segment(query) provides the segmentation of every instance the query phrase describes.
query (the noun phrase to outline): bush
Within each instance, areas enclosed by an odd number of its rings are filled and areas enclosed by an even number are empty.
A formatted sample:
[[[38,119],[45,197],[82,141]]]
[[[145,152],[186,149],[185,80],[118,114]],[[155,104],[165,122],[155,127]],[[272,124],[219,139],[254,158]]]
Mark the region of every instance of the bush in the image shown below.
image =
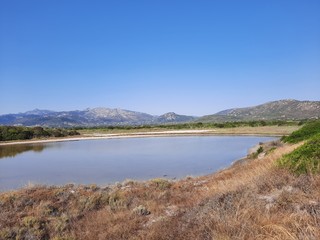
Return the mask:
[[[303,127],[296,131],[295,131],[290,135],[282,138],[283,141],[285,142],[292,143],[296,143],[301,141],[306,140],[310,138],[319,133],[320,133],[320,120],[315,121],[311,122],[305,124]]]
[[[304,174],[308,173],[313,174],[320,173],[320,134],[318,134],[309,140],[303,145],[298,148],[292,152],[284,156],[278,161],[278,165],[282,167],[287,167],[292,171],[297,174]]]
[[[22,140],[30,139],[34,138],[53,137],[59,137],[70,136],[79,135],[80,133],[74,130],[59,129],[59,128],[55,129],[47,128],[45,129],[41,127],[30,127],[4,126],[0,126],[0,141]]]
[[[257,151],[257,155],[258,154],[262,153],[264,149],[262,148],[264,147],[260,146]]]

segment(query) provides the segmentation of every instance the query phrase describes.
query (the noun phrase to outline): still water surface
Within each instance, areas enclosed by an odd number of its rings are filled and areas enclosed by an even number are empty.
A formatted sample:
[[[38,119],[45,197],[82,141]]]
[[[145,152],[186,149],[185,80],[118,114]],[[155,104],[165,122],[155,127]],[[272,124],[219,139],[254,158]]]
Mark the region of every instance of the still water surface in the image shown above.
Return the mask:
[[[158,177],[177,178],[188,176],[195,176],[208,174],[230,165],[233,161],[246,155],[249,148],[261,142],[274,140],[275,138],[269,137],[235,136],[191,136],[186,137],[167,137],[90,140],[28,145],[0,146],[0,191],[23,187],[29,183],[62,185],[68,183],[87,184],[94,183],[102,185],[128,179],[144,180]]]

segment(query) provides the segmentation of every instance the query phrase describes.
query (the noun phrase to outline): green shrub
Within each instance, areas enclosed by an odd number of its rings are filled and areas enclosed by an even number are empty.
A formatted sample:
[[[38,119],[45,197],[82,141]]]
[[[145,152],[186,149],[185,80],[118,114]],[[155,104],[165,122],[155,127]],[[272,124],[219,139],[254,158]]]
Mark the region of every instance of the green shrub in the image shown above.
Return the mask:
[[[278,165],[282,167],[287,167],[292,171],[297,174],[304,174],[308,173],[313,174],[320,173],[320,134],[317,134],[300,147],[290,153],[285,155],[278,161]]]
[[[258,154],[262,153],[264,149],[263,148],[261,145],[257,150],[257,154]]]
[[[79,135],[80,133],[74,130],[70,130],[57,128],[47,128],[45,129],[41,127],[31,127],[11,126],[0,126],[0,141],[22,140],[30,139],[34,138],[51,137],[61,137]]]
[[[320,120],[318,120],[316,121],[310,122],[305,124],[303,127],[298,130],[293,132],[293,133],[288,136],[282,138],[283,141],[285,142],[292,143],[296,143],[301,141],[306,140],[310,138],[319,133],[320,133]]]

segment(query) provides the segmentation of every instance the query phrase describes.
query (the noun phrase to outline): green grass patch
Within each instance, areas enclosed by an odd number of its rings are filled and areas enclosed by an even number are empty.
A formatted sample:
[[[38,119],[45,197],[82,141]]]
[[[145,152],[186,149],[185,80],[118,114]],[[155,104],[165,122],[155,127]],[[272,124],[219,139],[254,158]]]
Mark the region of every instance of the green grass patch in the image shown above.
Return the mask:
[[[280,159],[278,161],[278,165],[281,167],[287,167],[293,172],[299,175],[301,174],[305,174],[309,173],[314,174],[320,173],[320,133],[313,137],[304,144],[295,150],[290,153],[285,155]]]
[[[315,121],[311,122],[305,124],[303,127],[298,130],[293,132],[291,135],[283,137],[282,139],[284,142],[293,143],[297,143],[301,141],[306,140],[320,133],[320,120]]]

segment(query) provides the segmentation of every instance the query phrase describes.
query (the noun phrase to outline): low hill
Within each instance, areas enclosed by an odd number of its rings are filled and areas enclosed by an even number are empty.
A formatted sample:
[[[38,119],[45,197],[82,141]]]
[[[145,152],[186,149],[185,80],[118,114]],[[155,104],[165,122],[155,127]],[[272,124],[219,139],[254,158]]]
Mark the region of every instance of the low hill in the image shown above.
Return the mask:
[[[192,116],[180,115],[179,115],[173,112],[169,112],[167,113],[162,115],[158,117],[157,117],[156,121],[159,123],[172,123],[187,122],[191,121],[195,119],[196,118]]]
[[[264,120],[292,120],[315,119],[320,119],[320,101],[309,101],[287,100],[279,100],[270,102],[256,106],[243,108],[236,108],[224,110],[212,115],[208,115],[197,119],[197,121],[206,122],[213,122],[236,121],[241,121]]]

